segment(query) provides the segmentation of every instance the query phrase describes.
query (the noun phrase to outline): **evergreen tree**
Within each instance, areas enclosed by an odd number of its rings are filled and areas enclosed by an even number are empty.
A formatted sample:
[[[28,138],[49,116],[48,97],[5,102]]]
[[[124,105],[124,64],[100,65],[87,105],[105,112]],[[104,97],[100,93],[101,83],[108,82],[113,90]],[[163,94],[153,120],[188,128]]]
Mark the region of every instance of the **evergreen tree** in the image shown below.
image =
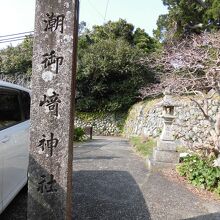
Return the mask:
[[[219,29],[220,25],[220,0],[163,0],[163,4],[168,7],[168,14],[164,15],[160,15],[157,21],[157,28],[154,32],[155,37],[160,40],[166,40],[171,38],[175,38],[179,39],[179,38],[187,36],[193,33],[199,34],[204,31],[210,31],[214,29]]]

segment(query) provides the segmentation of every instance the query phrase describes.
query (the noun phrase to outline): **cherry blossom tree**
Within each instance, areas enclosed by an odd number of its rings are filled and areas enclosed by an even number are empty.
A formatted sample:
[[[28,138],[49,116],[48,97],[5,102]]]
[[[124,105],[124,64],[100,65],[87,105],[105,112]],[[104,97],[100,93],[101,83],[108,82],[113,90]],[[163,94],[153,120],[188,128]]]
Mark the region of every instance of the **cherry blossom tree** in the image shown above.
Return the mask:
[[[208,101],[214,97],[220,98],[220,31],[213,33],[205,33],[198,35],[193,35],[184,39],[167,43],[161,51],[153,53],[144,60],[139,61],[144,63],[153,69],[157,71],[157,83],[151,85],[140,89],[141,98],[144,99],[148,97],[154,97],[162,95],[164,88],[170,87],[174,94],[180,95],[187,94],[197,95],[195,96],[189,96],[190,98],[197,106],[201,111],[204,117],[209,123],[211,129],[210,134],[212,141],[208,147],[212,148],[218,155],[220,151],[220,108],[214,118],[209,115],[208,108]],[[202,102],[198,102],[198,96],[201,96]]]

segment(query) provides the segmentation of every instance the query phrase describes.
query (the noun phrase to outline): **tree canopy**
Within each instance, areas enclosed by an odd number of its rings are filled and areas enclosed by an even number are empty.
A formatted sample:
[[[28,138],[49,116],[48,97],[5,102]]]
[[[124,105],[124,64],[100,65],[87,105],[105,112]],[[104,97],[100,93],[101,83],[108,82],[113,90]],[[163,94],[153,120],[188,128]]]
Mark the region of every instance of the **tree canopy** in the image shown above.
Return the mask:
[[[143,29],[139,28],[135,29],[133,24],[128,23],[126,20],[120,19],[118,21],[114,22],[110,21],[103,25],[98,26],[98,25],[93,26],[92,30],[84,29],[84,33],[81,34],[79,41],[80,46],[84,45],[85,47],[86,40],[88,44],[93,44],[98,42],[101,40],[113,39],[111,40],[121,39],[127,42],[134,47],[136,47],[143,50],[143,52],[149,52],[154,51],[157,46],[158,48],[158,41],[148,35]]]
[[[133,25],[128,23],[124,20],[121,19],[116,22],[109,22],[101,26],[94,26],[91,31],[87,30],[80,36],[79,41],[77,83],[77,90],[78,94],[77,105],[78,110],[85,111],[100,111],[98,110],[112,111],[125,110],[138,99],[138,91],[140,87],[152,81],[155,76],[148,69],[138,61],[154,50],[159,44],[143,30],[139,28],[135,30]]]
[[[104,39],[106,40],[101,40],[96,43],[91,45],[84,53],[79,61],[77,77],[77,90],[79,98],[77,102],[77,108],[84,111],[103,110],[107,111],[124,110],[130,107],[130,105],[134,103],[138,96],[138,89],[140,86],[152,81],[153,75],[142,65],[138,62],[141,57],[143,57],[143,53],[138,49],[134,48],[125,41],[121,39]]]
[[[154,80],[154,75],[145,65],[140,62],[146,56],[157,48],[159,44],[155,39],[151,37],[143,30],[139,28],[135,29],[134,25],[129,23],[126,20],[120,19],[115,22],[110,21],[103,25],[95,26],[90,30],[86,28],[86,22],[81,22],[79,26],[78,56],[77,77],[77,109],[81,111],[119,111],[128,109],[138,98],[139,94],[139,88]],[[26,38],[22,43],[15,47],[10,46],[0,51],[0,73],[11,75],[19,74],[30,75],[31,73],[32,47],[33,43],[31,38]]]
[[[9,45],[6,49],[2,49],[0,52],[0,73],[13,75],[14,74],[26,74],[30,76],[31,75],[32,63],[32,53],[33,41],[31,37],[26,37],[22,43],[15,47]]]
[[[155,37],[158,39],[163,40],[171,38],[180,38],[188,35],[194,33],[200,33],[204,31],[208,31],[215,30],[220,28],[220,0],[162,0],[164,5],[168,7],[168,14],[160,15],[157,21],[157,28],[154,32]]]

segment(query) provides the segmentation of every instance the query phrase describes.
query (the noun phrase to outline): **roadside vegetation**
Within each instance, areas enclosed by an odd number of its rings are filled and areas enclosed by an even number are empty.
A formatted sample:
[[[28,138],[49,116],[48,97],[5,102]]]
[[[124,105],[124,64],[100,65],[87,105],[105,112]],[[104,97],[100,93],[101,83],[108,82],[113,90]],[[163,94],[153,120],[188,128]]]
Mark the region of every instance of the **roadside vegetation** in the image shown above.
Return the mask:
[[[136,152],[140,155],[145,158],[152,155],[153,151],[153,149],[156,145],[156,143],[155,139],[151,138],[142,137],[138,136],[139,137],[134,137],[130,138],[130,142],[131,144],[134,148]]]
[[[84,129],[80,127],[76,127],[75,129],[74,127],[74,133],[73,137],[74,141],[79,142],[85,141],[87,139],[86,134]]]
[[[182,176],[183,176],[191,183],[195,186],[217,193],[220,197],[220,167],[217,167],[213,166],[215,158],[216,157],[206,158],[205,158],[195,154],[196,155],[189,155],[185,157],[181,163],[177,167],[177,172]]]

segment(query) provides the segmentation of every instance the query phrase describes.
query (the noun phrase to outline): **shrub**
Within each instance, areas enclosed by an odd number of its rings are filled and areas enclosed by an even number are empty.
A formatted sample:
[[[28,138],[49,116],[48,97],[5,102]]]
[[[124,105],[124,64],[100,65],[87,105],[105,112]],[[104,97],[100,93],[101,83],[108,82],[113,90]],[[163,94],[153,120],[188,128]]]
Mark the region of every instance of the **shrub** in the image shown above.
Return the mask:
[[[79,127],[75,128],[74,129],[74,141],[83,141],[85,138],[85,132],[83,128]]]
[[[202,158],[197,155],[192,155],[184,158],[182,163],[176,167],[178,172],[181,176],[185,176],[194,186],[197,186],[207,190],[217,192],[220,196],[220,168],[218,167],[213,167],[213,162],[215,158],[214,157],[210,158]]]
[[[78,61],[77,84],[78,97],[77,98],[76,109],[83,112],[102,111],[106,112],[125,111],[138,100],[139,90],[142,86],[154,81],[154,73],[144,66],[139,60],[144,59],[145,55],[141,49],[135,48],[127,42],[121,39],[111,39],[101,40],[92,44],[85,50],[82,51]]]

